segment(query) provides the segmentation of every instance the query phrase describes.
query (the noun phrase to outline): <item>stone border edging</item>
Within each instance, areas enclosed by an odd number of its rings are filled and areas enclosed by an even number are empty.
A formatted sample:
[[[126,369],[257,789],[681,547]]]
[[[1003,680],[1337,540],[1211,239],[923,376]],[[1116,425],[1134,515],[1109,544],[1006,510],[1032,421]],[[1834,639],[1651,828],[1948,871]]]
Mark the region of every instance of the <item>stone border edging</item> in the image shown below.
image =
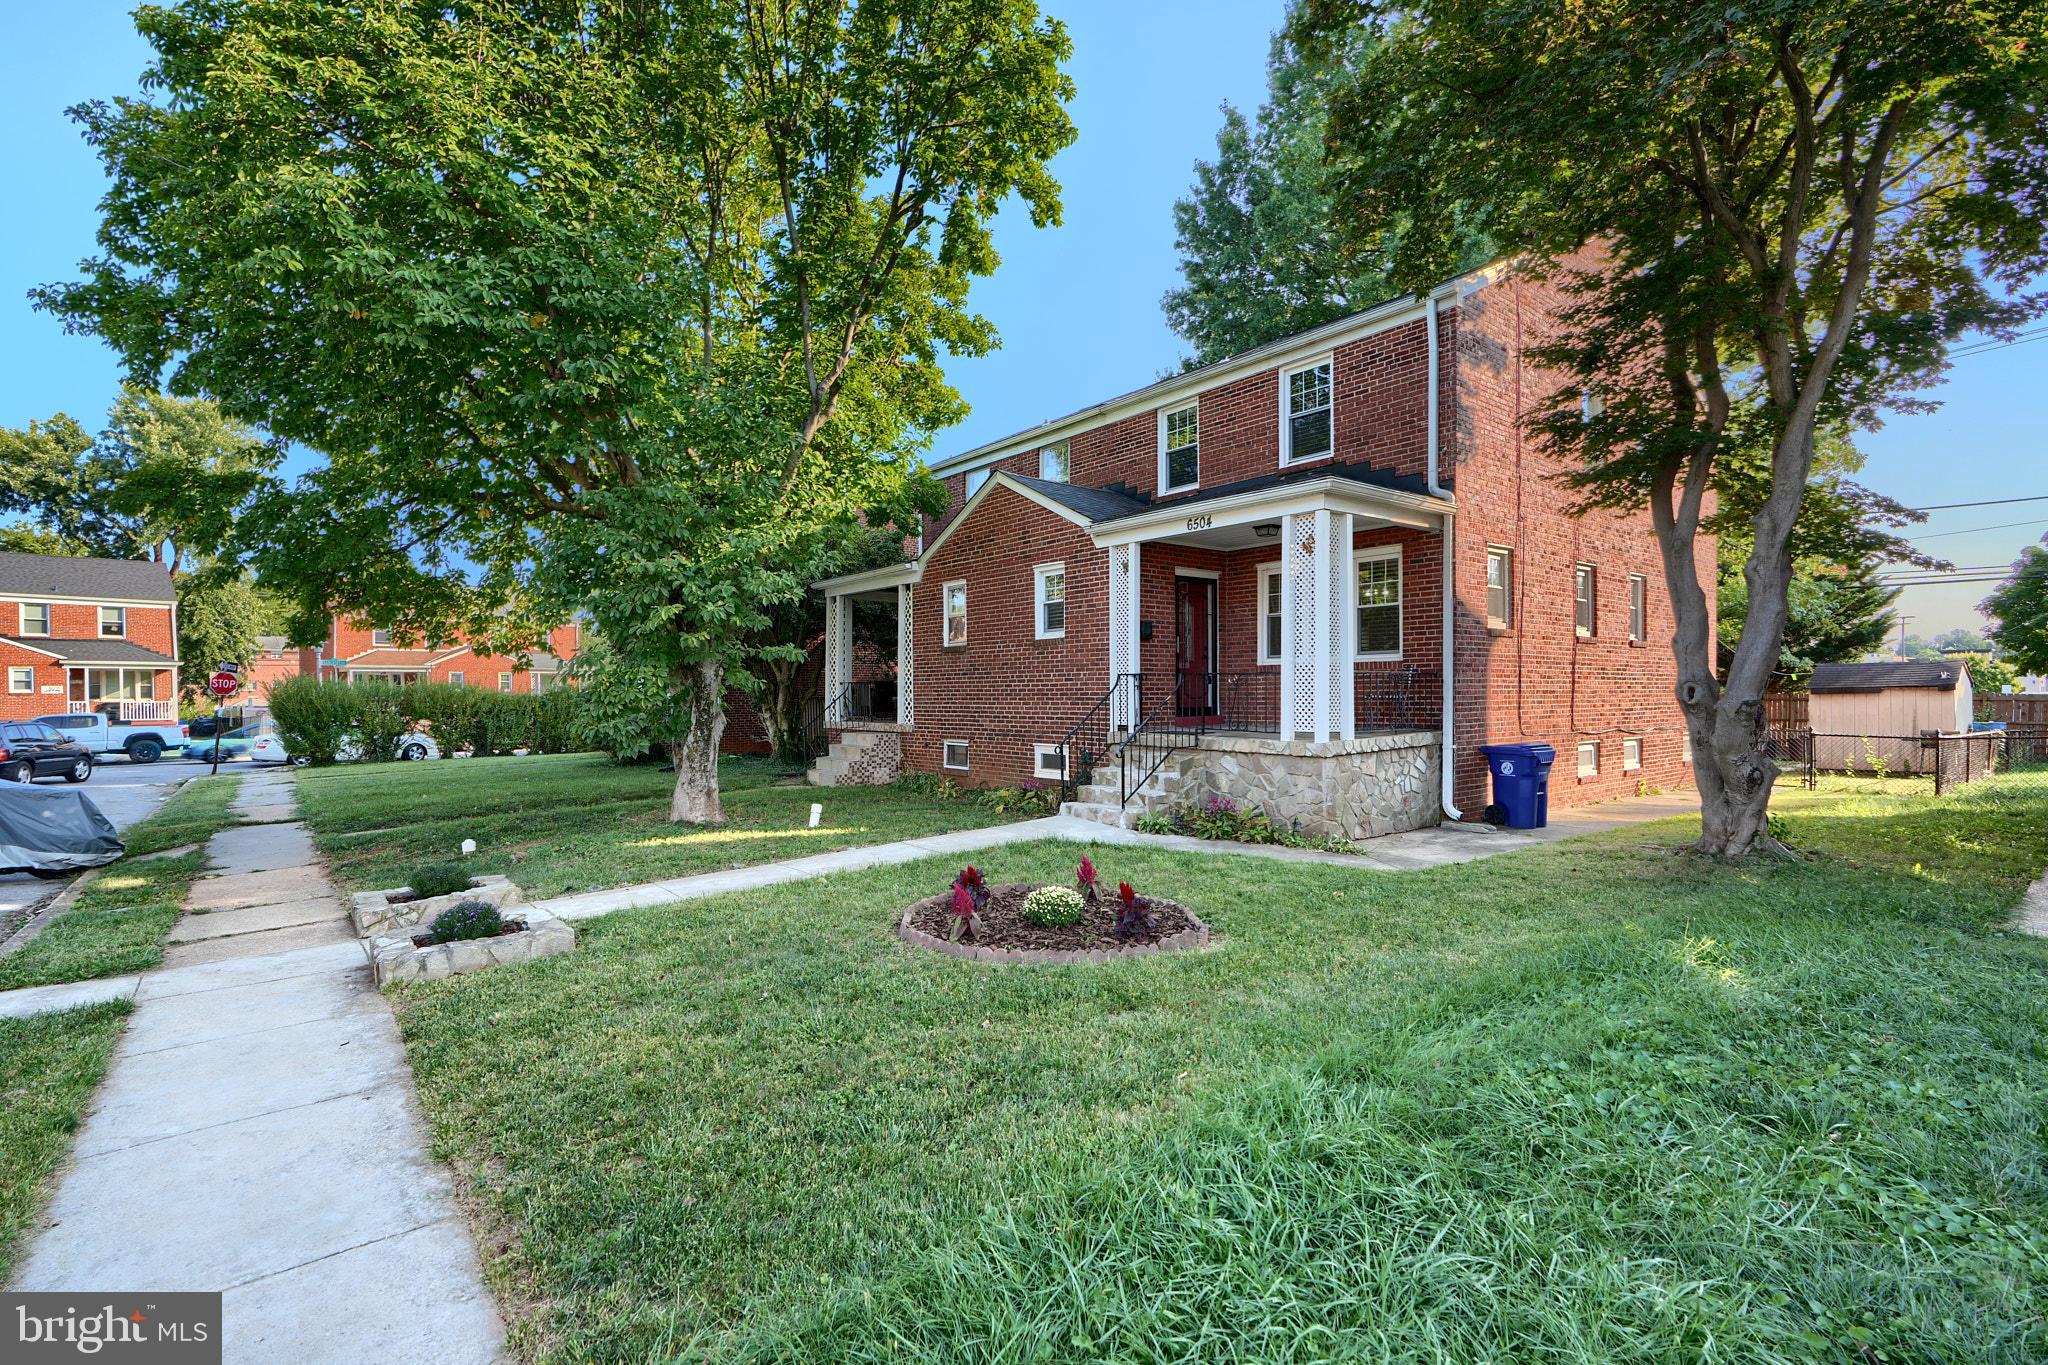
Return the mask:
[[[1031,949],[989,948],[942,939],[915,928],[910,922],[917,908],[915,904],[904,911],[895,930],[899,939],[912,946],[927,949],[955,958],[1000,966],[1021,965],[1084,965],[1139,958],[1162,953],[1191,951],[1207,945],[1211,938],[1209,927],[1184,905],[1179,906],[1193,925],[1155,943],[1112,949]]]

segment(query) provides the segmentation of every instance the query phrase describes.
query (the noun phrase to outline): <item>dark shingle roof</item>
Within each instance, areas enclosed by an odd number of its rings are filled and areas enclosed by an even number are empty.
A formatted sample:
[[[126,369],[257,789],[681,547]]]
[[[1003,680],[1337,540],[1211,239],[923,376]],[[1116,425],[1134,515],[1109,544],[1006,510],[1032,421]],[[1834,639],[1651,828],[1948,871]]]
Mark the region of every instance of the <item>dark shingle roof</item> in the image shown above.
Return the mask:
[[[55,653],[64,664],[149,664],[167,668],[175,666],[176,660],[125,640],[0,636],[11,643],[32,649]]]
[[[0,595],[172,602],[175,595],[167,568],[154,562],[84,557],[52,556],[0,551]]]
[[[1094,521],[1108,520],[1142,511],[1149,505],[1143,498],[1114,487],[1091,488],[1069,483],[1010,474],[1010,478],[1032,490]]]
[[[1839,663],[1815,665],[1808,690],[1815,693],[1872,692],[1895,688],[1919,688],[1952,691],[1957,687],[1964,666],[1954,662],[1914,662]]]

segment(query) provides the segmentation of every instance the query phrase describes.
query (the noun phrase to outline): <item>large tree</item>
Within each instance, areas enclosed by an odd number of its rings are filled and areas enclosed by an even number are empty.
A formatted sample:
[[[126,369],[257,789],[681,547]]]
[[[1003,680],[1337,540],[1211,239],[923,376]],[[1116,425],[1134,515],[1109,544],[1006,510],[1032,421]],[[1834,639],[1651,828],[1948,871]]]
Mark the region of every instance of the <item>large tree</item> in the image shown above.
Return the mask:
[[[2032,545],[2023,550],[2006,579],[1979,607],[1993,622],[1988,634],[1992,643],[2020,672],[2048,674],[2048,549]]]
[[[716,764],[727,671],[745,662],[768,605],[796,597],[820,543],[861,522],[906,524],[932,493],[915,471],[927,434],[963,413],[938,360],[988,350],[994,333],[966,304],[970,280],[996,267],[988,221],[1012,194],[1041,226],[1060,211],[1047,161],[1071,140],[1066,32],[1024,0],[411,0],[191,0],[137,16],[156,53],[142,99],[77,110],[111,175],[100,244],[83,281],[44,291],[43,302],[114,344],[129,365],[325,453],[328,465],[273,501],[276,531],[258,562],[299,584],[306,616],[336,607],[422,633],[510,598],[532,609],[516,621],[581,607],[628,657],[659,666],[686,708],[672,816],[720,821]],[[463,560],[483,568],[480,586],[460,581]]]
[[[211,402],[124,388],[111,407],[105,430],[96,438],[64,413],[21,429],[0,428],[0,513],[26,517],[29,525],[10,529],[0,547],[48,553],[148,560],[163,564],[172,578],[178,606],[178,651],[187,695],[202,695],[206,673],[219,662],[247,663],[254,655],[264,616],[259,593],[230,552],[238,516],[278,457],[273,449]]]
[[[1576,484],[1589,506],[1650,508],[1676,615],[1677,693],[1693,743],[1706,851],[1731,857],[1770,844],[1765,820],[1774,766],[1760,750],[1763,693],[1779,661],[1793,567],[1790,545],[1813,467],[1817,430],[1868,426],[1888,410],[1909,409],[1944,366],[1947,343],[1973,327],[2003,335],[2044,307],[2023,289],[2043,267],[2048,205],[2048,57],[2044,0],[1932,5],[1901,0],[1770,0],[1748,5],[1613,0],[1535,8],[1502,0],[1311,0],[1298,32],[1310,40],[1353,42],[1360,26],[1379,37],[1333,103],[1331,182],[1339,217],[1368,250],[1385,241],[1397,280],[1416,286],[1452,273],[1456,232],[1469,222],[1534,263],[1597,247],[1557,274],[1570,299],[1559,331],[1536,354],[1571,378],[1532,425],[1552,449],[1580,463]],[[1752,520],[1745,628],[1724,678],[1716,675],[1710,613],[1692,549],[1728,451],[1759,437],[1769,453],[1769,487]],[[1582,421],[1580,389],[1602,396],[1599,415]],[[1759,433],[1736,431],[1745,406],[1756,412]]]

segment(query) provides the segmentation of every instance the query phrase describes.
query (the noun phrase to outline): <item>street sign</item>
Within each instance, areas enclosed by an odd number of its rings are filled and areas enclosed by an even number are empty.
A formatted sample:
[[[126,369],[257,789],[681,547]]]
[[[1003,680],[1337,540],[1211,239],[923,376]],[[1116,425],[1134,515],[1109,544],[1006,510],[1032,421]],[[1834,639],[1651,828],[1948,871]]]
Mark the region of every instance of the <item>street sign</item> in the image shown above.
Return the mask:
[[[213,695],[224,698],[233,694],[239,689],[239,680],[235,674],[224,670],[215,672],[210,676],[208,684],[209,690]]]
[[[237,663],[230,661],[217,664],[216,672],[238,675],[241,666]]]

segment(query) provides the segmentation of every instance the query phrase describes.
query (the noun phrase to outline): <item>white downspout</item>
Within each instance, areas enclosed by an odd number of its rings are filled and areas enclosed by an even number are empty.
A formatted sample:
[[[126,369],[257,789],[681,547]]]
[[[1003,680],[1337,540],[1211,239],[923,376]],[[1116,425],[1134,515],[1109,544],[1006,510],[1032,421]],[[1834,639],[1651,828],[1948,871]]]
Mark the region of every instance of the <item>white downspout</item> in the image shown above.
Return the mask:
[[[1455,804],[1454,739],[1454,637],[1456,596],[1454,564],[1455,514],[1446,510],[1442,517],[1440,578],[1442,583],[1440,756],[1441,776],[1441,807],[1451,821],[1461,820],[1463,814]],[[1434,290],[1426,298],[1427,364],[1427,489],[1433,496],[1450,497],[1439,481],[1439,373],[1440,369],[1438,303]]]

